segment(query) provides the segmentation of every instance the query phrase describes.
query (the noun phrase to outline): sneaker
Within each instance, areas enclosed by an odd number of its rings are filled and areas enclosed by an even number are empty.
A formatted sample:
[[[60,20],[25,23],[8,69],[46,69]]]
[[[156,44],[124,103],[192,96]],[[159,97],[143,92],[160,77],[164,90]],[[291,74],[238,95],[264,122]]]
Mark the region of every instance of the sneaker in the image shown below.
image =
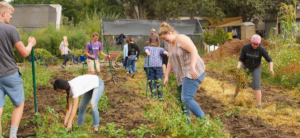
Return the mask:
[[[129,76],[129,72],[126,72],[127,76]]]
[[[132,71],[131,73],[131,77],[133,78],[134,77],[134,73]]]
[[[99,134],[99,131],[94,130],[94,134]]]
[[[61,66],[62,68],[66,68],[62,65]]]

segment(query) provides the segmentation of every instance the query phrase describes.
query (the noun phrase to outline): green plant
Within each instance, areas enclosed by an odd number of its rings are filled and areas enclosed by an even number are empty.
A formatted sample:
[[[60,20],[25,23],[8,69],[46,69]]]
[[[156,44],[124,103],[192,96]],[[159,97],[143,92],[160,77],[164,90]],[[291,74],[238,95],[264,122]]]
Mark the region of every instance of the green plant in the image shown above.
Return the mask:
[[[143,138],[144,136],[144,134],[149,133],[151,133],[151,129],[150,131],[147,127],[147,125],[141,124],[141,125],[140,129],[135,129],[135,128],[130,131],[129,133],[131,133],[135,134],[137,138]]]
[[[39,129],[36,129],[36,133],[37,137],[52,137],[63,136],[67,135],[68,131],[68,129],[64,127],[60,127],[59,124],[59,122],[57,121],[59,117],[57,113],[56,115],[54,109],[50,108],[47,104],[46,108],[46,112],[42,117],[39,113],[35,113],[36,116],[38,116],[38,119],[29,120],[28,122],[37,123],[39,124]],[[55,117],[53,118],[49,119],[51,118],[49,117]]]
[[[116,61],[118,62],[122,62],[122,59],[124,55],[124,52],[123,51],[117,56]]]
[[[205,117],[200,120],[199,118],[193,125],[186,122],[191,119],[183,113],[183,111],[178,106],[184,105],[178,100],[177,100],[173,91],[177,91],[178,87],[174,74],[170,74],[169,79],[169,85],[163,89],[160,89],[164,96],[164,101],[159,103],[154,106],[145,105],[144,116],[145,116],[154,123],[154,127],[152,133],[156,135],[169,134],[175,137],[228,137],[228,133],[226,135],[222,129],[222,123],[217,119],[210,119],[209,115]],[[157,82],[162,83],[161,79]],[[178,97],[179,95],[175,95]]]
[[[124,126],[120,127],[122,128],[116,129],[115,130],[116,126],[114,123],[107,123],[106,126],[103,127],[103,126],[100,127],[99,132],[106,135],[106,136],[111,137],[118,137],[116,138],[126,137],[127,131],[122,127]]]
[[[105,112],[108,110],[109,106],[109,100],[106,94],[106,91],[104,91],[98,104],[98,108],[100,110],[98,111]]]
[[[203,33],[203,37],[202,35],[201,38],[207,45],[213,45],[215,40],[214,39],[213,34],[212,36],[211,30],[210,32],[207,28]]]
[[[219,27],[216,27],[216,32],[214,36],[215,42],[220,45],[223,45],[228,39],[228,34],[225,30],[224,32],[223,29]]]
[[[44,64],[45,64],[49,62],[55,58],[51,53],[44,49],[35,49],[34,54],[36,58],[41,59],[37,61],[41,63]]]
[[[75,57],[85,56],[85,50],[81,49],[76,49],[72,51],[72,53],[74,56]]]

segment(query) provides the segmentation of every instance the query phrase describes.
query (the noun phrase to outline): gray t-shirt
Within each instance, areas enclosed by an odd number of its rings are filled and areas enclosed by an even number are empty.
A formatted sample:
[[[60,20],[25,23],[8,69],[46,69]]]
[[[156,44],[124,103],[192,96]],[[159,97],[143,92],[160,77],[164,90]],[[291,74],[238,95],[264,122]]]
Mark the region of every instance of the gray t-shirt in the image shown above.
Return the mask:
[[[16,62],[14,58],[13,53],[14,44],[22,40],[17,30],[14,26],[4,23],[0,21],[0,77],[8,76],[13,74],[17,72],[18,70],[18,66],[17,68]]]

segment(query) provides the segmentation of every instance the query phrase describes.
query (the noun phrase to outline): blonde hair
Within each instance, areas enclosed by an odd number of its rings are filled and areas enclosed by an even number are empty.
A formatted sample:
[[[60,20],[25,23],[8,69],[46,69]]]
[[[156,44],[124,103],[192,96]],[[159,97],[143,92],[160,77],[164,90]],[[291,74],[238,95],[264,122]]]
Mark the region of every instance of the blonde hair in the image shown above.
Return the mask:
[[[67,36],[63,36],[63,40],[64,46],[68,46],[69,45],[67,40]]]
[[[9,9],[13,12],[14,12],[14,8],[8,3],[3,1],[1,2],[0,3],[0,12],[4,11],[5,9]]]
[[[163,22],[160,26],[159,32],[159,36],[166,34],[169,32],[173,33],[178,34],[176,30],[171,26],[167,23],[165,22]]]

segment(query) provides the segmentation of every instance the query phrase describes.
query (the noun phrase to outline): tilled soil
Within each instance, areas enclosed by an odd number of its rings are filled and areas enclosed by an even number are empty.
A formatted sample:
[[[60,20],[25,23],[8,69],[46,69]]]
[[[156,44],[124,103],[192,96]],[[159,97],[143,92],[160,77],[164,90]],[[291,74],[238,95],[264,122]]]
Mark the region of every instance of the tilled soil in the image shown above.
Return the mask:
[[[262,137],[267,138],[292,138],[297,136],[294,132],[285,132],[271,125],[267,124],[266,125],[260,117],[247,116],[241,115],[235,112],[228,116],[224,115],[228,112],[224,109],[226,108],[221,102],[214,99],[207,95],[206,96],[206,91],[203,89],[199,89],[196,94],[195,96],[195,100],[197,101],[204,112],[214,118],[219,118],[223,124],[223,127],[226,132],[230,133],[230,137],[237,137],[241,136],[243,138],[258,138]]]
[[[122,75],[117,72],[114,72],[114,79],[116,83],[116,84],[112,81],[111,76],[110,70],[106,69],[102,69],[100,74],[100,78],[102,78],[105,84],[105,90],[107,91],[106,95],[108,96],[110,105],[111,105],[111,109],[105,113],[101,114],[100,115],[102,119],[100,123],[100,125],[104,126],[108,123],[112,123],[116,124],[116,128],[119,129],[117,128],[123,127],[126,131],[130,131],[135,128],[139,129],[142,123],[143,124],[148,126],[153,123],[143,116],[143,115],[145,107],[144,106],[146,103],[145,96],[140,95],[137,90],[135,90],[131,88],[121,87],[121,84],[125,83],[129,83],[127,81],[126,74],[123,78]],[[128,137],[135,137],[135,135],[133,134],[127,134]],[[145,138],[146,136],[150,134],[145,134]]]
[[[140,94],[137,89],[126,87],[120,84],[128,83],[128,78],[124,75],[118,72],[114,72],[114,78],[116,85],[111,79],[110,69],[102,69],[100,75],[104,82],[106,94],[109,99],[110,107],[107,112],[101,112],[100,114],[101,120],[100,125],[104,126],[108,123],[115,123],[117,129],[123,127],[128,132],[135,128],[138,129],[142,123],[148,127],[154,124],[143,116],[144,105],[147,104],[145,97]],[[284,138],[296,137],[295,132],[285,132],[280,129],[268,124],[265,124],[261,118],[257,117],[241,115],[236,112],[229,115],[224,115],[227,113],[226,108],[221,102],[214,99],[203,89],[199,89],[195,96],[195,100],[197,101],[204,112],[214,118],[220,118],[224,129],[228,133],[230,133],[230,137],[239,137],[239,136],[247,138],[266,137],[270,138],[277,137],[286,137]],[[62,123],[65,115],[65,110],[58,101],[58,97],[65,98],[64,94],[60,96],[52,87],[45,87],[37,86],[37,92],[39,113],[43,116],[46,112],[45,107],[47,105],[56,110],[54,111],[60,115],[58,122]],[[31,123],[24,123],[35,118],[34,111],[33,96],[25,100],[24,114],[22,118],[23,124],[21,122],[18,133],[27,133],[34,132],[35,124]],[[263,88],[266,92],[266,97],[269,97],[268,100],[278,100],[278,98],[283,102],[287,100],[286,105],[292,100],[287,96],[279,96],[271,91],[272,87],[270,86],[263,86]],[[68,80],[76,77],[70,73],[65,71],[61,71],[48,82],[52,85],[55,79],[62,78]],[[218,79],[223,79],[217,73],[211,72],[207,74]],[[235,84],[234,79],[230,77],[226,77],[225,81]],[[135,137],[135,134],[127,134],[127,137]],[[149,138],[149,133],[144,136]],[[291,103],[289,104],[295,105],[295,103]],[[300,105],[300,103],[296,104]]]
[[[51,108],[55,109],[55,114],[56,112],[59,116],[58,122],[63,123],[65,114],[65,109],[60,104],[58,98],[65,98],[65,95],[62,95],[53,90],[53,86],[43,87],[45,86],[37,86],[37,99],[38,111],[42,118],[46,112],[46,106],[48,106]],[[20,125],[19,124],[18,134],[21,134],[22,136],[26,136],[26,133],[35,133],[35,131],[36,125],[29,120],[35,120],[35,114],[34,97],[32,93],[31,96],[26,99],[22,117]],[[66,71],[61,71],[56,76],[55,74],[49,82],[52,84],[56,79],[60,78],[64,79],[69,80],[75,77],[70,73]],[[53,117],[54,118],[48,117],[50,124],[52,120],[57,118]],[[9,126],[6,128],[10,128],[10,121],[8,121],[6,125]],[[3,131],[7,134],[8,134],[9,129]]]

